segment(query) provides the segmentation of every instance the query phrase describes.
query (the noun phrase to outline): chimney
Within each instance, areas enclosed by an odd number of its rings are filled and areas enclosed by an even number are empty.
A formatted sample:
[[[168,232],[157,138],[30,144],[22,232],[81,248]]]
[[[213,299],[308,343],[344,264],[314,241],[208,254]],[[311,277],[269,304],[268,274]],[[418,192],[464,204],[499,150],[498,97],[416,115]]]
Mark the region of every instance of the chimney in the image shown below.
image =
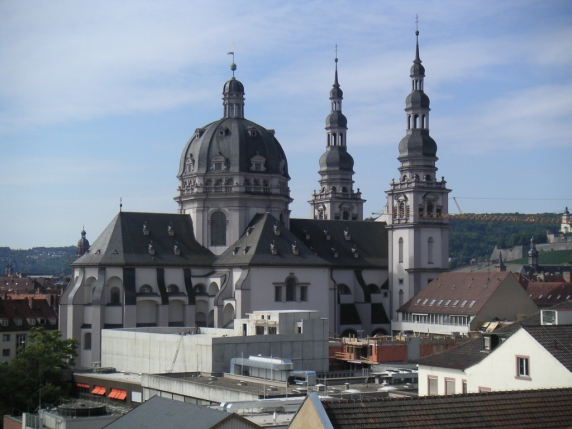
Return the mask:
[[[570,283],[571,281],[571,271],[563,271],[562,275],[565,282]]]

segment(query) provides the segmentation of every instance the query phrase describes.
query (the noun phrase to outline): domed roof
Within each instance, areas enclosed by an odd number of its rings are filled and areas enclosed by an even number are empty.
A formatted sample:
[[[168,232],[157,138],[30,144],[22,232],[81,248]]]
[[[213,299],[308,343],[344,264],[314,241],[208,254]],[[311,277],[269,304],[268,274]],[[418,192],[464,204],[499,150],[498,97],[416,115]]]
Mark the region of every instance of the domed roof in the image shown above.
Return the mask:
[[[81,238],[78,241],[77,245],[78,247],[82,247],[86,249],[89,248],[89,242],[86,238],[86,234],[85,230],[82,230],[81,234]]]
[[[336,83],[330,91],[330,99],[344,98],[343,97],[343,92],[340,87],[339,84]]]
[[[437,148],[437,144],[430,136],[428,130],[414,129],[401,140],[399,144],[399,151],[400,155],[399,158],[408,157],[425,156],[436,157]]]
[[[252,173],[253,158],[263,163],[261,170],[256,170],[256,174],[277,174],[289,179],[287,162],[285,154],[279,142],[274,136],[274,132],[244,118],[223,118],[196,130],[195,133],[187,143],[182,153],[178,175],[179,179],[184,174],[205,174],[221,166],[222,170],[216,173],[227,172],[233,173],[244,172]],[[185,166],[192,162],[192,170],[185,173]],[[232,87],[232,78],[227,84]]]
[[[230,80],[225,83],[223,87],[223,94],[234,93],[244,94],[244,85],[233,76]]]
[[[411,77],[420,75],[425,76],[425,69],[420,60],[418,61],[414,61],[414,63],[410,70],[410,73]]]
[[[333,127],[347,127],[347,119],[344,114],[340,111],[332,111],[326,118],[326,128]]]
[[[430,104],[429,97],[423,92],[419,90],[415,90],[408,95],[406,99],[406,108],[417,107],[429,108]]]
[[[354,173],[353,172],[354,161],[352,156],[347,152],[346,146],[329,146],[319,159],[320,170],[318,171],[322,172],[328,170],[338,170],[350,172]]]

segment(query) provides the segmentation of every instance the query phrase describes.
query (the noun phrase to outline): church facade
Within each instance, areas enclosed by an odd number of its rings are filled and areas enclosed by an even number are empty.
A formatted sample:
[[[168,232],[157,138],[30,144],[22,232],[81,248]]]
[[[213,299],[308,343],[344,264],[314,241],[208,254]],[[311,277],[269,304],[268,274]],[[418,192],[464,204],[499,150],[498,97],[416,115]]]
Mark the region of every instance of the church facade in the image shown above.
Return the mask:
[[[164,326],[232,327],[235,319],[260,310],[319,310],[322,318],[328,318],[331,333],[369,335],[390,333],[390,318],[402,303],[406,302],[436,274],[447,269],[448,247],[448,227],[441,215],[447,213],[447,190],[444,179],[436,179],[436,144],[428,134],[429,100],[423,89],[424,72],[417,43],[416,57],[411,71],[412,91],[406,102],[407,127],[406,136],[399,145],[399,180],[391,183],[383,216],[375,222],[363,220],[363,199],[359,189],[354,189],[354,160],[348,151],[347,119],[342,112],[343,93],[338,80],[337,57],[334,83],[330,92],[331,110],[326,119],[326,150],[319,160],[320,188],[310,198],[311,216],[308,220],[290,218],[289,170],[286,155],[275,136],[275,132],[245,118],[244,85],[233,76],[223,87],[223,117],[196,130],[184,147],[178,168],[177,214],[120,212],[73,265],[73,279],[61,298],[60,327],[64,337],[80,339],[79,366],[90,366],[101,360],[101,329]]]

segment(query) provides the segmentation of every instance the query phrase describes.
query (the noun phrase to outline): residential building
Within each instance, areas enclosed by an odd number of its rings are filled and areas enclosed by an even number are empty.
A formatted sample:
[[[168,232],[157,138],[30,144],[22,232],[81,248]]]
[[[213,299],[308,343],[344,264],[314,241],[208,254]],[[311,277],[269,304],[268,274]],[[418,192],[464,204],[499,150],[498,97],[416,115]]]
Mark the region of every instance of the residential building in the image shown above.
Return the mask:
[[[484,322],[499,320],[515,321],[537,312],[538,308],[511,272],[478,273],[460,272],[448,272],[440,275],[436,278],[409,301],[397,310],[397,320],[392,322],[392,329],[394,333],[445,334],[458,333],[467,334],[471,331],[477,331]]]
[[[553,308],[541,310],[540,315],[536,315],[513,325],[482,336],[474,340],[437,355],[419,359],[419,395],[437,395],[508,390],[523,390],[568,387],[572,385],[572,304],[568,302]]]

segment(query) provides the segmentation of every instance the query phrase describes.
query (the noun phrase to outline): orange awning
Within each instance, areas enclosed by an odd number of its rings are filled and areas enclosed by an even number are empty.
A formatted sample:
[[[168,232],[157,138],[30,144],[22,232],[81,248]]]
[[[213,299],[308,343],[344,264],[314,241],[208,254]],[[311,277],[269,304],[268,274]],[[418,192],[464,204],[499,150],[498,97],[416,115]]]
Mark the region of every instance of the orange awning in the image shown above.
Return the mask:
[[[108,395],[108,399],[109,398],[120,400],[125,400],[127,393],[125,390],[112,388],[110,394]]]
[[[91,393],[97,395],[105,395],[105,387],[101,386],[95,386]]]
[[[89,389],[89,384],[76,382],[76,386],[80,388],[85,388]]]

